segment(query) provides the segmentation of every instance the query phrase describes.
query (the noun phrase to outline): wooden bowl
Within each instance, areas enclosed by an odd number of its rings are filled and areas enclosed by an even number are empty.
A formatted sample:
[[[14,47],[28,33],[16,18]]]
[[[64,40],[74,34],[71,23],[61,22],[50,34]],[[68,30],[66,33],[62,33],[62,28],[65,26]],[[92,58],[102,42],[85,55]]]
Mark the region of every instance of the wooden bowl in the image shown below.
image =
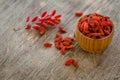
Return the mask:
[[[86,36],[82,33],[79,31],[78,26],[77,24],[77,26],[74,33],[75,35],[75,37],[81,48],[86,51],[92,53],[100,53],[104,51],[108,46],[111,42],[113,37],[114,30],[114,26],[110,34],[107,36],[101,39],[96,39],[90,38]]]

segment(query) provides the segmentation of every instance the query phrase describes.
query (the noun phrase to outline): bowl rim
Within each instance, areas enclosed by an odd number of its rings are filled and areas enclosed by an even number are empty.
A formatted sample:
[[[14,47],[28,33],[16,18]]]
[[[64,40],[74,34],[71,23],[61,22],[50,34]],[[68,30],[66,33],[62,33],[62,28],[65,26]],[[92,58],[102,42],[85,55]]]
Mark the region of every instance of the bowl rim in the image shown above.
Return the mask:
[[[82,17],[80,17],[77,22],[77,30],[80,34],[89,39],[94,40],[102,40],[107,38],[113,34],[114,32],[114,23],[113,25],[111,33],[105,37],[98,39],[94,39],[87,36],[86,36],[81,32],[80,31],[78,27],[78,24],[80,20]]]

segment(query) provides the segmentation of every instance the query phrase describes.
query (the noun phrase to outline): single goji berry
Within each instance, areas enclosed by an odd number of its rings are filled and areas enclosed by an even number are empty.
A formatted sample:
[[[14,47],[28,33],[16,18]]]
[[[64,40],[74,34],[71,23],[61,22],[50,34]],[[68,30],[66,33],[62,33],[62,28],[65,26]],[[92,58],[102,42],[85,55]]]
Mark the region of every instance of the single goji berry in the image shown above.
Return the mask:
[[[64,56],[65,52],[65,48],[64,45],[61,49],[61,52]]]
[[[63,42],[64,47],[65,46],[69,46],[71,44],[68,42]]]
[[[89,27],[87,22],[85,22],[83,28],[83,32],[85,33],[89,33],[88,28]]]
[[[38,22],[37,22],[34,24],[41,26],[42,22],[40,21]]]
[[[82,16],[83,14],[83,12],[79,11],[75,12],[75,15],[78,16]]]
[[[61,17],[63,15],[59,14],[54,17],[57,18],[57,19]]]
[[[24,29],[31,29],[31,25],[29,24],[25,26],[27,27]]]
[[[72,64],[76,67],[78,66],[78,62],[74,59],[72,58],[70,58],[65,61],[65,65],[68,66]]]
[[[73,49],[74,47],[74,45],[68,45],[70,46],[65,46],[66,49]]]
[[[51,47],[52,45],[52,43],[48,42],[44,42],[43,46],[44,45],[46,47]]]
[[[43,28],[41,28],[40,31],[40,35],[43,35],[45,33],[45,29]]]
[[[53,16],[56,14],[56,10],[53,10],[50,15]]]
[[[60,33],[56,33],[56,38],[62,37]]]
[[[59,43],[57,42],[55,42],[55,46],[57,49],[61,49]]]
[[[72,42],[74,39],[72,37],[68,36],[66,38],[71,40]]]
[[[46,23],[42,23],[41,26],[45,27],[43,28],[48,28],[48,25]]]
[[[27,16],[26,18],[26,22],[29,22],[30,18],[30,16]]]
[[[73,63],[74,59],[71,58],[65,61],[65,65],[69,66],[70,65]]]
[[[52,21],[56,24],[59,24],[60,22],[60,20],[56,19],[55,19]]]
[[[39,25],[35,25],[31,28],[33,28],[37,30],[41,29],[40,28],[40,26]]]
[[[50,20],[46,22],[48,23],[48,24],[52,26],[54,26],[56,24],[54,23]]]
[[[78,65],[78,62],[75,60],[72,62],[75,67],[79,66]]]
[[[104,30],[104,33],[107,35],[111,33],[107,30]]]
[[[67,32],[65,28],[63,27],[59,27],[59,31],[64,32],[62,33],[66,33]]]
[[[38,21],[38,18],[40,17],[37,16],[33,17],[32,22],[35,22],[37,19]]]
[[[65,42],[73,43],[72,42],[73,40],[66,37],[62,40]]]
[[[45,12],[42,12],[41,17],[43,17],[47,15],[47,11],[43,11]]]

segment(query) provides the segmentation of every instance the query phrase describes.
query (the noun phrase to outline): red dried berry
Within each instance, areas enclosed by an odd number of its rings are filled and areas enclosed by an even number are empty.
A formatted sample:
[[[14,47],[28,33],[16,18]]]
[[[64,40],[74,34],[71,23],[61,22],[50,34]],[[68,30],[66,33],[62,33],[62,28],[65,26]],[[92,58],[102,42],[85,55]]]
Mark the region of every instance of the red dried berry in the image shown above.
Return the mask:
[[[43,35],[45,33],[45,29],[43,28],[41,28],[40,31],[40,35]]]
[[[65,52],[65,47],[63,47],[65,46],[61,47],[61,52],[64,56]]]
[[[53,10],[50,15],[53,16],[56,14],[56,10]]]
[[[30,16],[27,16],[26,18],[26,22],[29,22],[30,18]]]
[[[72,64],[76,67],[78,66],[78,62],[74,59],[72,58],[70,58],[65,61],[65,65],[68,66]]]
[[[37,21],[39,17],[38,16],[34,16],[36,17],[33,17],[32,22],[33,22]]]
[[[79,11],[75,12],[75,15],[78,16],[82,16],[83,14],[83,12]]]
[[[62,40],[65,42],[73,43],[71,42],[74,41],[66,37]]]
[[[72,42],[74,39],[72,37],[68,36],[66,38],[71,40]]]
[[[51,47],[52,45],[52,43],[48,42],[44,42],[43,46],[44,45],[46,47]]]
[[[72,64],[73,63],[73,59],[71,57],[70,59],[66,60],[65,65],[68,66]]]
[[[50,20],[46,22],[48,23],[48,24],[52,26],[54,26],[56,24],[54,23]]]
[[[60,33],[56,33],[56,38],[62,37]]]
[[[59,31],[60,31],[64,33],[66,33],[67,32],[65,28],[61,27],[59,27]]]
[[[63,15],[59,14],[54,17],[57,19],[61,17]]]
[[[74,45],[68,45],[70,46],[65,46],[66,49],[73,49],[74,47]]]
[[[48,25],[45,23],[40,24],[45,28],[48,28]]]
[[[76,67],[78,66],[78,62],[75,60],[71,63]]]
[[[53,21],[55,24],[59,24],[60,22],[60,21],[56,19]]]
[[[43,11],[45,12],[42,12],[41,17],[43,17],[47,15],[47,11]]]
[[[35,25],[39,25],[39,26],[43,23],[40,21],[35,23],[37,24]]]
[[[29,24],[25,26],[27,27],[24,29],[31,29],[31,25]]]
[[[69,46],[72,45],[68,42],[63,42],[63,45],[65,46]]]
[[[41,29],[40,28],[40,26],[38,25],[34,25],[33,28],[37,30]]]

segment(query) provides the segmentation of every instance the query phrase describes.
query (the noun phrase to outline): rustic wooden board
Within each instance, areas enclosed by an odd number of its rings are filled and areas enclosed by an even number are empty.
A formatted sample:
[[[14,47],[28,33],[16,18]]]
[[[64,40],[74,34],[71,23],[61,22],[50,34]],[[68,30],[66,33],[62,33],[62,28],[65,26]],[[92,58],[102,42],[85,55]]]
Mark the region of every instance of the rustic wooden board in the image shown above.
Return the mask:
[[[0,80],[120,80],[120,29],[119,24],[120,26],[120,0],[0,0]],[[33,16],[35,15],[39,15],[42,11],[46,10],[48,11],[52,11],[53,9],[57,9],[58,13],[62,13],[63,14],[62,18],[62,22],[58,25],[56,27],[60,26],[60,25],[64,26],[67,30],[68,31],[66,34],[62,34],[65,36],[70,35],[68,36],[73,36],[74,28],[75,30],[77,19],[79,18],[74,16],[74,12],[79,10],[84,12],[84,14],[88,14],[93,12],[97,12],[106,15],[110,16],[114,23],[115,27],[115,31],[114,36],[112,42],[108,48],[104,51],[102,55],[96,55],[97,59],[100,58],[98,65],[94,64],[93,56],[92,55],[88,53],[83,51],[79,46],[77,42],[75,42],[75,48],[76,49],[67,51],[65,55],[61,55],[59,50],[57,50],[53,45],[51,48],[47,48],[43,47],[42,43],[45,41],[49,41],[53,43],[55,35],[56,31],[57,33],[58,28],[54,28],[49,30],[46,34],[42,36],[38,35],[38,33],[33,30],[27,31],[24,28],[25,22],[24,20],[27,15]],[[70,58],[71,57],[77,59],[79,63],[79,67],[77,69],[73,66],[65,67],[64,63],[66,59]]]

